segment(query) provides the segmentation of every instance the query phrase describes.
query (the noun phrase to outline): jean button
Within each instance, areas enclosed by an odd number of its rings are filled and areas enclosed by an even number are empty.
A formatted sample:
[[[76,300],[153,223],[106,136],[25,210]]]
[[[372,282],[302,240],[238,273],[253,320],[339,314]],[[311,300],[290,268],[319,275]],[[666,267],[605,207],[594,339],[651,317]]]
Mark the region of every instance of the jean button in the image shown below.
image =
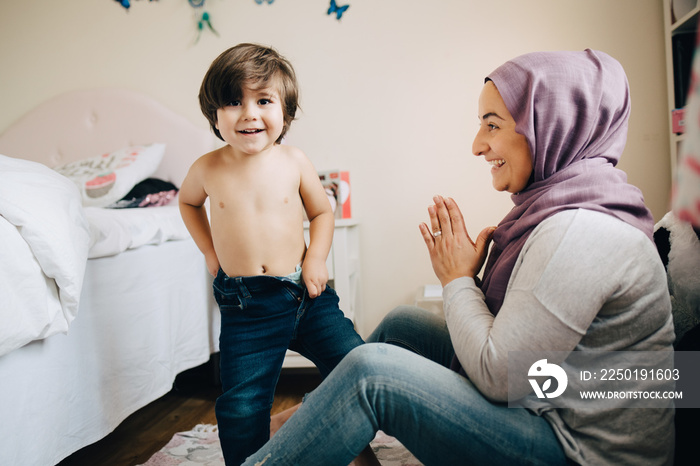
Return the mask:
[[[303,301],[302,300],[302,297],[298,297],[297,300],[299,302]]]

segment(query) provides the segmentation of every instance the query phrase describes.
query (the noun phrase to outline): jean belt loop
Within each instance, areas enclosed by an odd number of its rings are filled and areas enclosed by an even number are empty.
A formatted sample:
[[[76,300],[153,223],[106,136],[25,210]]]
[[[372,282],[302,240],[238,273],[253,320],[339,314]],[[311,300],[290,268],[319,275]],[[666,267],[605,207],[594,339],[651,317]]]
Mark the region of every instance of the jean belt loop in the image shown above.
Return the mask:
[[[249,291],[243,280],[244,277],[235,277],[235,282],[238,289],[239,294],[244,297],[246,298],[250,298],[251,296]]]

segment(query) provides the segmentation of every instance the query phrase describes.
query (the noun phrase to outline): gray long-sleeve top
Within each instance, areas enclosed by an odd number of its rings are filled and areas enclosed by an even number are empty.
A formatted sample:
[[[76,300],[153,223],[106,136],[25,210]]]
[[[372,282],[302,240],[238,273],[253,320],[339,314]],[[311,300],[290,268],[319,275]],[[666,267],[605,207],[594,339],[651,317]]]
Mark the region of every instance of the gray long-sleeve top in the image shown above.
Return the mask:
[[[556,351],[565,356],[572,351],[671,351],[674,333],[665,271],[652,241],[637,229],[609,215],[580,209],[560,212],[540,224],[528,238],[513,269],[503,304],[496,319],[488,309],[482,292],[471,278],[465,277],[453,280],[443,290],[445,316],[457,356],[469,378],[486,397],[494,401],[506,401],[508,397],[508,351]],[[568,457],[579,464],[672,464],[674,439],[673,409],[638,409],[578,410],[574,408],[556,408],[535,399],[527,407],[550,422]],[[565,364],[563,358],[549,363]]]

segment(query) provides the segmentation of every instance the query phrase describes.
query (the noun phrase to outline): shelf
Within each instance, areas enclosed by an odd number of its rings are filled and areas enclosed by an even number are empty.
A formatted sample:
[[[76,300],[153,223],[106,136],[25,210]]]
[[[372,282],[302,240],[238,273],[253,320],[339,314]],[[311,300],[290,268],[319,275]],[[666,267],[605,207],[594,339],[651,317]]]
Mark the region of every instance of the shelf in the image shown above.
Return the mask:
[[[692,71],[692,64],[696,50],[696,37],[700,15],[700,1],[696,1],[693,8],[673,23],[673,2],[681,0],[663,0],[664,10],[666,61],[667,85],[667,93],[669,113],[668,127],[669,135],[669,160],[671,168],[671,177],[675,177],[678,154],[685,138],[684,134],[674,134],[673,129],[673,119],[672,114],[673,110],[683,107],[686,102]]]
[[[700,2],[692,10],[672,24],[670,29],[672,34],[683,32],[688,32],[692,31],[696,29],[698,24],[698,18],[700,11]]]
[[[686,137],[686,135],[684,134],[675,134],[675,133],[671,135],[672,142],[679,143],[681,143]]]

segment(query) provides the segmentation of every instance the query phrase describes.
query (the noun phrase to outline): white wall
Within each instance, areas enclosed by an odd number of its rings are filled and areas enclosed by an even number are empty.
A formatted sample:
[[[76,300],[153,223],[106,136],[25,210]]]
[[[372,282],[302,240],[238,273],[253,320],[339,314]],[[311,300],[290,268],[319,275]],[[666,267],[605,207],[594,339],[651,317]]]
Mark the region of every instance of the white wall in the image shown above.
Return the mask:
[[[595,48],[615,56],[628,72],[633,102],[628,144],[620,166],[628,172],[630,181],[642,189],[657,221],[667,209],[670,185],[662,2],[655,0],[518,0],[482,1],[346,0],[351,6],[340,21],[326,14],[328,0],[278,0],[270,5],[249,0],[206,0],[206,5],[220,38],[206,31],[195,45],[195,13],[186,0],[133,1],[128,13],[114,0],[72,0],[68,2],[25,0],[0,3],[0,131],[43,100],[71,89],[120,86],[145,92],[205,128],[207,124],[197,105],[197,90],[208,65],[225,48],[247,40],[272,45],[292,61],[300,78],[302,111],[287,139],[305,151],[318,169],[343,168],[351,170],[354,216],[361,221],[363,303],[367,314],[358,327],[366,336],[392,307],[411,302],[418,287],[435,280],[417,225],[427,218],[426,210],[434,193],[453,196],[462,207],[469,228],[475,233],[499,220],[511,206],[509,195],[493,192],[487,164],[471,155],[471,142],[477,128],[476,105],[484,76],[510,57],[532,51]]]

